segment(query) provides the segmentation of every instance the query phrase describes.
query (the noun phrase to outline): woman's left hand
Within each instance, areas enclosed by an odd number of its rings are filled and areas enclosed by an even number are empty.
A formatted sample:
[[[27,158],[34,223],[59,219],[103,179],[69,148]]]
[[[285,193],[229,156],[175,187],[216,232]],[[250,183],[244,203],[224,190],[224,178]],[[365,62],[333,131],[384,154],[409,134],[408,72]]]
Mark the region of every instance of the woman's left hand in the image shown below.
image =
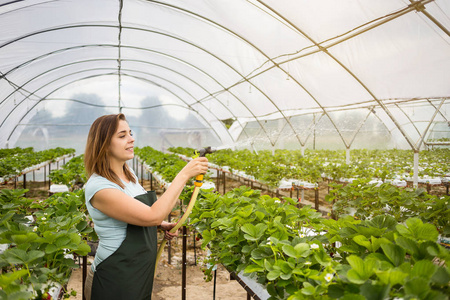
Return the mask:
[[[165,239],[169,241],[173,239],[173,238],[178,236],[178,229],[175,233],[171,233],[169,232],[174,226],[175,228],[176,223],[170,223],[163,221],[160,226],[161,229],[164,230]]]

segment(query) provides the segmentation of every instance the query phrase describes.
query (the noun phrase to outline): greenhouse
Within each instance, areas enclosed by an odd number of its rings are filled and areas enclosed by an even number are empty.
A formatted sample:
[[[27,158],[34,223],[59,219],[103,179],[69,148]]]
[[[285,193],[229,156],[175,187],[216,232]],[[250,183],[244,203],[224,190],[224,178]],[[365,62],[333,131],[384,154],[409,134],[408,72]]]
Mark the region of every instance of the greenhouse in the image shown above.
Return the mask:
[[[314,1],[236,0],[221,1],[137,0],[0,0],[0,267],[0,299],[85,299],[85,281],[100,241],[84,195],[91,172],[85,169],[86,147],[91,126],[100,116],[123,113],[134,138],[133,153],[127,164],[144,190],[154,190],[158,199],[177,185],[177,175],[205,155],[210,168],[203,179],[189,180],[165,222],[183,221],[179,236],[162,247],[162,259],[156,262],[153,299],[231,299],[447,299],[450,294],[450,195],[450,0],[318,0]],[[171,295],[166,280],[180,273],[181,278],[170,282],[180,295]],[[161,229],[158,233],[158,246],[165,238]],[[202,283],[185,282],[198,276]]]

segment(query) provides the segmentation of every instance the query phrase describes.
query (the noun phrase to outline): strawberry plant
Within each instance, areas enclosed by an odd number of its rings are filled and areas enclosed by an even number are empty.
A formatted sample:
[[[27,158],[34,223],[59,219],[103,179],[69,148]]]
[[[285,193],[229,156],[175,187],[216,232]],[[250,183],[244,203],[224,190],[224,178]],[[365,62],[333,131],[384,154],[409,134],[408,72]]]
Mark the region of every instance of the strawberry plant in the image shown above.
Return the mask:
[[[82,191],[75,193],[56,194],[45,201],[32,203],[22,195],[28,190],[0,190],[1,211],[0,220],[0,243],[10,245],[0,256],[0,266],[3,271],[0,277],[0,295],[2,299],[30,299],[48,291],[54,282],[60,283],[63,287],[68,280],[72,269],[78,267],[74,262],[73,254],[80,255],[85,255],[90,251],[90,247],[86,244],[84,237],[92,235],[92,228],[87,225],[87,217],[83,209],[84,199]]]
[[[213,266],[220,263],[236,273],[241,271],[265,286],[272,299],[286,299],[290,300],[305,299],[448,299],[450,275],[447,264],[450,257],[449,251],[437,243],[438,232],[435,226],[415,217],[405,217],[404,222],[398,222],[393,216],[382,214],[361,220],[348,216],[343,216],[339,220],[325,219],[318,213],[309,207],[298,209],[290,198],[280,199],[263,196],[259,192],[242,187],[229,192],[223,196],[209,191],[201,191],[197,204],[192,213],[190,224],[202,235],[202,247],[208,247],[211,253],[205,262],[211,267],[204,272],[209,280]]]
[[[379,186],[372,184],[368,184],[368,180],[357,180],[344,186],[341,184],[330,184],[332,188],[329,193],[325,198],[328,202],[333,202],[333,212],[335,216],[340,217],[347,215],[351,215],[362,220],[369,219],[379,215],[390,215],[398,222],[403,222],[412,217],[418,217],[424,221],[434,225],[443,236],[450,236],[450,196],[442,196],[440,197],[428,194],[424,189],[404,189],[396,187],[386,183]]]
[[[86,181],[86,176],[84,166],[84,155],[80,155],[75,157],[70,160],[58,170],[52,170],[49,176],[50,180],[54,183],[59,184],[64,184],[72,191],[77,187],[79,188],[83,186]]]
[[[58,147],[53,149],[51,149],[35,152],[32,147],[22,149],[20,148],[6,149],[2,149],[0,157],[0,177],[13,177],[21,174],[21,172],[27,168],[47,161],[51,161],[57,158],[67,154],[73,154],[75,151],[75,149],[68,148],[68,149]]]

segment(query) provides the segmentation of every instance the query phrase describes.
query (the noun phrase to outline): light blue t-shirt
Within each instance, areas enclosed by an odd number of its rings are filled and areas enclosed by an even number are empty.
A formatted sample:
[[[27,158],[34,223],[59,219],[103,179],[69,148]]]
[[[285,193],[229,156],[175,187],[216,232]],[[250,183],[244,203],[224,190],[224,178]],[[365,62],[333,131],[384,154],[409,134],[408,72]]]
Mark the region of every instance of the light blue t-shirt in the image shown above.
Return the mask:
[[[125,186],[125,189],[103,177],[93,173],[84,187],[85,191],[86,205],[89,213],[94,223],[94,228],[99,238],[99,243],[92,267],[95,272],[96,266],[116,251],[124,240],[126,236],[127,223],[115,219],[108,216],[92,206],[90,201],[97,192],[103,189],[108,189],[110,188],[117,189],[134,198],[139,195],[146,193],[145,189],[140,185],[136,178],[136,183],[131,182],[127,183],[122,181]],[[132,174],[136,177],[134,173]]]

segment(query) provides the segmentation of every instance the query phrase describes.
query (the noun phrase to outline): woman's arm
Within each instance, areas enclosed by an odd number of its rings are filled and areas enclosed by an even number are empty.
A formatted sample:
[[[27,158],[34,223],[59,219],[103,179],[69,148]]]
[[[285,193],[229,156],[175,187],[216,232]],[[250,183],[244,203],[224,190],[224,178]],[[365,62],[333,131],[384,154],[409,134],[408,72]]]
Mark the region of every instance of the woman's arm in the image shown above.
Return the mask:
[[[92,206],[109,216],[118,220],[131,224],[141,226],[155,226],[160,225],[165,218],[171,211],[175,205],[187,181],[191,178],[197,175],[206,173],[208,168],[208,160],[204,157],[200,157],[191,161],[180,171],[164,194],[150,207],[117,189],[104,189],[97,192],[91,200]]]

